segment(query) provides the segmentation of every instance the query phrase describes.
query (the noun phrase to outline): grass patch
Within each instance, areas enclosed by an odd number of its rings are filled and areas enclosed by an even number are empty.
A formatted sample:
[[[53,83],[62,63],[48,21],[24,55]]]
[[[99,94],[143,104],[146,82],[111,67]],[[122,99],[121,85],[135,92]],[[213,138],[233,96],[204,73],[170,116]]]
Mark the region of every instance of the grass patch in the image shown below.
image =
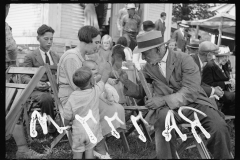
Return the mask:
[[[149,159],[154,158],[156,154],[155,149],[155,145],[154,138],[152,143],[148,141],[145,143],[138,139],[138,134],[132,134],[127,137],[130,146],[130,150],[129,152],[125,152],[123,146],[122,140],[121,139],[117,139],[114,137],[110,137],[107,141],[110,156],[114,159]],[[32,140],[34,141],[28,143],[29,148],[30,148],[40,153],[47,153],[47,159],[72,159],[72,152],[66,136],[64,136],[60,142],[51,150],[49,149],[50,145],[54,138],[48,135],[44,135],[40,126],[37,126],[38,135],[37,137]],[[10,159],[16,159],[15,155],[17,150],[17,147],[13,138],[8,139],[10,140],[5,141],[6,147],[6,154],[5,158]],[[201,159],[196,147],[183,151],[183,152],[180,156],[181,158],[188,159]],[[235,157],[235,129],[233,129],[231,133],[232,152]]]

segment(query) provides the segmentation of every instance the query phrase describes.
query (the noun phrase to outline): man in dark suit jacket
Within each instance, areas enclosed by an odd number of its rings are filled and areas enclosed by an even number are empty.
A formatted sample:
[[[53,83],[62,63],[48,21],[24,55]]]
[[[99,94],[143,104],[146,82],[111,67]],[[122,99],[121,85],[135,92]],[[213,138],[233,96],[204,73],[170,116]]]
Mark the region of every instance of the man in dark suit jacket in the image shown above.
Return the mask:
[[[40,43],[40,47],[32,52],[32,53],[27,54],[24,59],[24,67],[38,67],[43,66],[46,62],[50,65],[56,65],[59,61],[59,56],[55,53],[49,49],[52,45],[54,30],[50,27],[46,25],[42,25],[42,26],[38,28],[37,33],[38,34],[37,39]],[[45,74],[35,88],[30,97],[34,99],[38,102],[40,109],[41,107],[41,112],[51,116],[54,120],[54,115],[53,110],[54,106],[53,99],[50,93],[49,92],[50,84],[48,81],[47,75]],[[15,126],[13,133],[13,136],[16,143],[18,147],[18,149],[16,153],[16,158],[19,159],[40,159],[45,157],[47,155],[43,154],[40,154],[31,149],[28,148],[27,143],[24,132],[24,129],[22,123],[18,123],[21,121],[21,115],[19,121]],[[22,82],[26,84],[32,79],[29,75],[22,75],[21,78]],[[48,132],[50,133],[54,133],[56,129],[51,123],[49,126],[48,124]]]
[[[50,65],[57,65],[59,61],[59,57],[57,54],[50,50],[50,48],[52,45],[54,30],[50,27],[46,25],[42,25],[38,30],[37,32],[38,34],[37,38],[40,43],[40,47],[32,52],[32,53],[27,54],[24,59],[24,67],[37,67],[44,66],[45,63],[48,63]],[[50,93],[48,92],[50,87],[50,82],[49,84],[47,76],[45,73],[44,75],[39,82],[31,95],[31,97],[39,103],[39,107],[41,108],[41,112],[51,116],[53,118],[54,118],[54,114],[53,110],[54,106],[53,99]],[[29,75],[23,75],[22,78],[22,82],[26,84],[32,79]],[[49,133],[53,132],[57,129],[51,124],[48,129]],[[53,72],[57,72],[56,71],[52,71],[52,72],[54,76],[55,74]]]
[[[146,102],[145,106],[153,111],[147,120],[152,125],[154,125],[155,133],[155,139],[157,158],[160,159],[166,159],[177,158],[174,151],[175,147],[166,141],[162,134],[165,128],[165,119],[167,114],[170,109],[176,111],[182,106],[189,106],[199,110],[205,113],[208,117],[199,116],[199,120],[203,126],[211,136],[211,139],[208,139],[208,143],[207,147],[212,154],[214,158],[230,158],[230,136],[227,125],[223,117],[222,113],[217,110],[217,107],[212,100],[213,99],[208,98],[201,86],[200,88],[201,78],[198,67],[190,55],[179,52],[171,51],[173,50],[167,51],[165,46],[162,44],[161,32],[157,31],[153,31],[138,35],[137,40],[138,46],[134,49],[133,53],[142,53],[142,58],[147,61],[143,71],[145,78],[152,80],[153,90],[154,95],[153,98],[149,98]],[[142,98],[145,96],[141,85],[137,85],[125,78],[119,78],[126,88],[126,95],[131,97]],[[193,112],[194,111],[188,110],[183,114],[192,120],[194,119]],[[175,116],[177,123],[182,123],[180,117]]]
[[[164,39],[164,35],[166,28],[165,23],[166,17],[166,13],[164,12],[163,11],[160,15],[160,19],[158,19],[155,23],[155,30],[160,31],[161,31],[163,39]]]
[[[211,54],[217,51],[218,49],[217,45],[214,44],[209,41],[205,41],[200,44],[199,53],[195,52],[197,53],[191,55],[194,60],[198,66],[201,76],[202,74],[202,70],[204,66],[203,65],[204,62],[207,62],[207,54],[205,54],[203,53],[209,52],[209,54]],[[222,91],[221,87],[217,86],[216,87],[212,87],[208,85],[203,82],[201,82],[201,86],[204,90],[206,93],[208,97],[210,97],[215,94],[216,95],[220,98],[221,97],[222,97],[224,92]],[[192,46],[193,44],[191,44],[187,47],[193,47],[198,48],[199,44],[198,46],[194,43],[194,46]]]
[[[179,24],[179,29],[174,31],[173,36],[172,34],[172,39],[176,39],[175,40],[177,43],[177,47],[181,49],[183,53],[184,51],[185,53],[185,49],[187,42],[188,37],[186,31],[185,33],[185,28],[188,28],[189,27],[184,20]]]

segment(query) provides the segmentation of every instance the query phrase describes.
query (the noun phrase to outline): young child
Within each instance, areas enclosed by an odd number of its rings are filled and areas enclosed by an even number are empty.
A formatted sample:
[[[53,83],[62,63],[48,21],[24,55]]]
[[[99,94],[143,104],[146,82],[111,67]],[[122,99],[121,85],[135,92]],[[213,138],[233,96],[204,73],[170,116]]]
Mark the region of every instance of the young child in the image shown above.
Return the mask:
[[[101,127],[99,121],[100,121],[99,108],[99,98],[104,90],[104,85],[107,81],[109,77],[110,71],[111,73],[111,68],[110,64],[106,62],[104,65],[104,71],[101,71],[102,76],[100,81],[94,85],[94,80],[92,72],[90,68],[84,66],[75,71],[73,75],[73,83],[79,88],[72,93],[69,98],[64,108],[63,116],[65,125],[69,125],[70,120],[73,120],[72,129],[72,138],[73,142],[72,145],[73,155],[73,159],[82,159],[83,152],[85,152],[85,158],[92,159],[94,158],[93,149],[96,145],[96,144],[102,140],[103,137]],[[90,140],[83,126],[79,121],[74,118],[76,114],[81,117],[85,117],[88,113],[91,108],[93,116],[96,120],[98,124],[94,123],[92,119],[87,120],[87,124],[97,139],[97,143],[94,144],[90,142]]]
[[[115,79],[109,78],[106,84],[105,85],[104,91],[101,95],[100,98],[105,102],[110,105],[112,105],[114,103],[118,103],[119,101],[119,96],[116,90],[112,85],[114,85],[118,83],[119,82]],[[95,80],[95,83],[98,83],[100,81],[101,77],[102,76],[98,73],[98,69],[97,64],[95,61],[89,60],[87,60],[83,62],[83,66],[85,66],[91,69],[93,75]]]
[[[117,45],[121,45],[125,47],[124,50],[126,62],[132,62],[132,59],[133,55],[132,51],[129,47],[129,40],[128,42],[126,37],[120,37],[117,42]]]
[[[100,57],[101,55],[106,61],[110,61],[111,54],[111,50],[113,45],[113,41],[111,37],[112,36],[106,35],[105,34],[102,38],[101,42],[101,46],[99,50]]]

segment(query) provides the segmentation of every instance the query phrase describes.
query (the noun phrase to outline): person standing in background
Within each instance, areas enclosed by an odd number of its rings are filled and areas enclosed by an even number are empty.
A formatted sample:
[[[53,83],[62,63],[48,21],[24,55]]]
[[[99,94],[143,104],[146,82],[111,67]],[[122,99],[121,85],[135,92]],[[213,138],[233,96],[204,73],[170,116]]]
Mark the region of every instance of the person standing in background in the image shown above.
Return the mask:
[[[128,14],[123,17],[122,25],[121,25],[123,29],[123,37],[125,34],[129,36],[130,40],[131,40],[129,48],[132,50],[134,49],[137,44],[136,43],[136,37],[140,30],[141,22],[140,18],[135,12],[135,4],[128,4],[127,6]]]
[[[88,3],[90,4],[86,4],[85,7],[84,11],[85,21],[84,26],[88,25],[93,26],[99,30],[99,27],[97,17],[95,8],[95,4],[93,3]]]
[[[191,44],[186,45],[187,47],[188,53],[189,55],[193,55],[198,54],[199,42],[199,40],[197,39],[192,39],[190,43]]]
[[[163,39],[164,39],[164,35],[166,28],[165,23],[166,17],[166,13],[164,12],[163,11],[160,15],[160,19],[158,19],[155,23],[155,30],[161,31]]]
[[[5,30],[6,38],[5,36],[6,40],[6,44],[5,48],[6,50],[5,54],[6,53],[5,57],[6,62],[6,66],[5,70],[6,69],[11,65],[16,65],[16,61],[18,53],[18,50],[17,45],[14,39],[13,38],[12,34],[12,30],[10,26],[9,26],[7,22],[5,22]],[[6,20],[9,10],[10,6],[10,4],[6,4],[5,7],[6,10],[5,19]]]
[[[183,53],[184,51],[185,53],[185,47],[187,43],[187,33],[185,32],[185,28],[186,28],[190,27],[185,23],[187,22],[183,20],[179,25],[179,29],[175,30],[172,36],[172,39],[176,39],[175,40],[177,43],[177,47],[181,49]]]
[[[123,29],[121,25],[122,23],[123,17],[128,14],[127,7],[127,3],[126,5],[125,3],[124,8],[120,9],[119,12],[117,21],[117,25],[118,29],[120,32],[120,36],[121,38],[122,34]]]

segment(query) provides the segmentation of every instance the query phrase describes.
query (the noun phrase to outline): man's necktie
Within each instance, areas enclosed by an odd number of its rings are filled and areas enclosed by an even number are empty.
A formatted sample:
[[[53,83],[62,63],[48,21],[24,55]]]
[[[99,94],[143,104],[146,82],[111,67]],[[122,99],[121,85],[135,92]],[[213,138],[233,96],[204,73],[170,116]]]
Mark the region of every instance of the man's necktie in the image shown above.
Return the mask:
[[[46,52],[45,55],[46,61],[44,61],[50,65],[50,61],[48,56]]]

